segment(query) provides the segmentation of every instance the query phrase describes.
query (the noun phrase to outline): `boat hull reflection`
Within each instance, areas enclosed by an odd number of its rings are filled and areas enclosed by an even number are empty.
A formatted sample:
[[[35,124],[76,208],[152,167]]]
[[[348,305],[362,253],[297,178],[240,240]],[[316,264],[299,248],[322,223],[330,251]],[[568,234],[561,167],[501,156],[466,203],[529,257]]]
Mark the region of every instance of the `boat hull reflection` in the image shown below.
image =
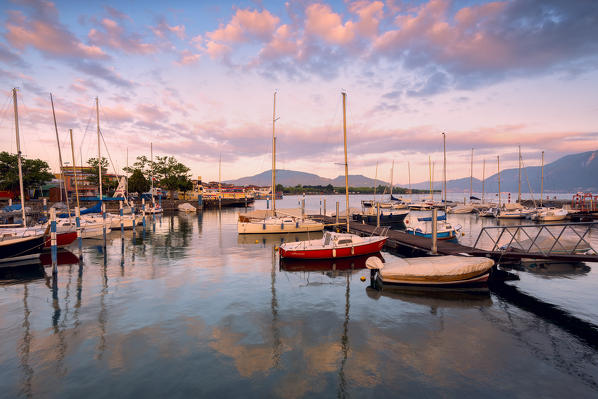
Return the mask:
[[[347,258],[325,259],[305,259],[283,258],[280,259],[280,269],[285,271],[292,272],[324,271],[339,270],[360,270],[366,268],[365,264],[367,259],[372,256],[378,257],[383,260],[382,254],[378,253]]]
[[[386,285],[382,287],[378,286],[368,286],[366,289],[367,296],[372,299],[377,300],[382,297],[400,300],[404,302],[435,308],[458,308],[487,307],[492,306],[493,302],[488,287],[482,287],[453,289],[426,287],[400,286],[388,286]]]

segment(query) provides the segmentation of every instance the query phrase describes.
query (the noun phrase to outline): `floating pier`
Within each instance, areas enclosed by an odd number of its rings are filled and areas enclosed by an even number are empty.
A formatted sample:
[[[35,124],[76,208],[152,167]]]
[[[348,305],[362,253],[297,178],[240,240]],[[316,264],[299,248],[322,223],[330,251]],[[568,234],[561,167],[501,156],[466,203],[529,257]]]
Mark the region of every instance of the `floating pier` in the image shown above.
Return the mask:
[[[598,255],[572,253],[574,254],[533,251],[528,251],[517,249],[502,250],[498,248],[491,250],[486,250],[463,245],[453,241],[438,240],[436,252],[439,255],[457,255],[464,254],[474,256],[488,257],[498,261],[519,261],[523,259],[540,259],[550,261],[573,262],[598,262]],[[388,238],[385,245],[386,249],[408,256],[420,256],[431,255],[433,239],[408,234],[402,231],[388,230],[385,234]],[[353,222],[350,226],[350,232],[359,235],[366,235],[379,234],[383,231],[379,227]],[[337,226],[336,218],[323,215],[310,215],[311,218],[346,232],[345,218],[339,218]],[[577,224],[561,224],[568,227],[582,227],[587,229],[598,228],[598,223],[579,223]],[[535,227],[540,228],[544,225],[535,225],[531,226],[507,226],[503,228],[512,230],[525,227]]]

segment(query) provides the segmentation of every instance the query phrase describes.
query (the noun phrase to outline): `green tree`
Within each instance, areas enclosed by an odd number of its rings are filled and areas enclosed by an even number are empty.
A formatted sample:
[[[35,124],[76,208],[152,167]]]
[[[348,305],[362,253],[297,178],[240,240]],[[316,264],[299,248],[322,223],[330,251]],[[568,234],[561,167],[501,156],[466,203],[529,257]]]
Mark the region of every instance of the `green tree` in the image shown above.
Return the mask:
[[[146,192],[150,189],[150,183],[148,179],[146,179],[142,171],[138,169],[134,169],[132,173],[128,180],[129,191],[140,194]]]
[[[103,157],[101,158],[102,180],[102,190],[104,195],[116,189],[118,183],[107,178],[107,174],[109,163],[107,159]],[[91,168],[88,175],[85,179],[94,185],[99,186],[98,158],[91,158],[86,162]]]
[[[23,183],[25,190],[39,186],[50,181],[55,177],[49,172],[49,165],[45,161],[38,159],[28,159],[22,158]],[[0,153],[0,189],[5,190],[11,190],[19,187],[18,166],[18,156],[4,151]]]
[[[187,166],[177,161],[173,156],[157,156],[153,162],[144,156],[139,156],[133,166],[123,169],[131,174],[138,169],[148,180],[154,177],[155,186],[157,186],[170,191],[171,199],[174,190],[178,190],[182,187],[188,187],[188,180],[190,184],[190,170]]]

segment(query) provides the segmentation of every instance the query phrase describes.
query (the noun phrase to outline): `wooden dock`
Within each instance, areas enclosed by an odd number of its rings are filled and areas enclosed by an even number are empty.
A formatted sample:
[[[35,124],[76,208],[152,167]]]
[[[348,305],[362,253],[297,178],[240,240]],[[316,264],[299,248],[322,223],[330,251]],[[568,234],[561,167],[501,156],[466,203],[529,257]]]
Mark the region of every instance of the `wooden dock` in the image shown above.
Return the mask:
[[[511,262],[527,258],[566,262],[598,262],[598,255],[572,254],[551,254],[533,253],[515,250],[503,251],[489,251],[466,246],[453,241],[437,240],[437,254],[442,255],[458,255],[462,254],[492,258],[496,261]],[[432,239],[408,234],[402,231],[392,230],[388,230],[386,234],[388,238],[384,248],[406,256],[426,256],[431,255]],[[374,226],[352,222],[350,225],[350,232],[356,234],[363,236],[382,233],[382,228]],[[345,218],[339,218],[339,224],[334,226],[336,219],[332,217],[321,215],[310,215],[311,218],[322,222],[342,231],[346,231]]]

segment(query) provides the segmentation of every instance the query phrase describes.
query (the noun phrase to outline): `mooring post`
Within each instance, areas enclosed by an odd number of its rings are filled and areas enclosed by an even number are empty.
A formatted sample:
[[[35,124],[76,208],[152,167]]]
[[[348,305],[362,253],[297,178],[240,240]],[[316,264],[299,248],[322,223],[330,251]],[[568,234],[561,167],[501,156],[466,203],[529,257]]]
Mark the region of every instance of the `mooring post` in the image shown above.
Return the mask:
[[[269,206],[269,204],[270,202],[268,198],[266,199],[267,203],[267,209],[271,208]]]
[[[47,199],[45,198],[43,198],[43,212],[44,216],[48,217],[47,216],[48,214],[47,211]],[[69,217],[70,219],[70,216]]]
[[[304,216],[305,214],[305,199],[302,199],[301,204],[301,215]]]
[[[77,236],[79,253],[79,257],[81,260],[82,254],[82,236],[81,231],[80,214],[80,210],[79,206],[75,206],[75,219]]]
[[[124,240],[124,228],[123,213],[124,215],[123,208],[123,200],[119,201],[119,210],[120,218],[121,236],[121,240]]]
[[[203,197],[200,193],[198,196],[198,210],[202,210],[203,208]]]
[[[145,204],[145,198],[142,198],[142,223],[144,231],[146,227],[146,221]]]
[[[326,209],[326,199],[324,199],[323,202],[323,214],[325,215],[327,214]]]
[[[433,208],[432,215],[432,246],[431,250],[432,254],[436,254],[437,252],[437,215],[438,211],[437,208]]]
[[[103,223],[102,221],[103,227],[103,247],[106,248],[107,233],[106,230],[106,207],[105,203],[102,203],[102,213]],[[105,250],[104,253],[105,255]]]
[[[55,208],[50,208],[50,217],[51,223],[50,221],[51,241],[51,249],[52,271],[54,276],[57,272],[57,244],[56,221],[56,212]]]
[[[377,225],[376,225],[379,229],[380,225],[380,205],[379,201],[376,205],[376,215]]]
[[[336,205],[336,221],[335,221],[338,226],[339,220],[339,203],[337,200]]]

